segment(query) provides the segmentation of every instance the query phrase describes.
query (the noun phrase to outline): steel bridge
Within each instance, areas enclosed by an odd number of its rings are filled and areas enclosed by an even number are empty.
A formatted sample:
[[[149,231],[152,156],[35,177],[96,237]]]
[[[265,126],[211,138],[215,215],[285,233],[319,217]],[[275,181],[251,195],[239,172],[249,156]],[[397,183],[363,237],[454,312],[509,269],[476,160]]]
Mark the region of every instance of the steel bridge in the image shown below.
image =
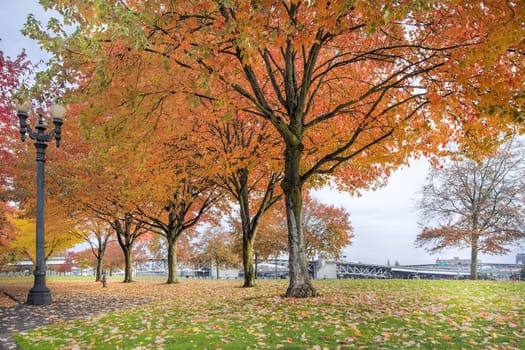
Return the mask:
[[[390,267],[378,265],[372,265],[356,263],[351,263],[337,262],[336,265],[336,270],[337,278],[362,278],[383,279],[387,279],[392,278],[392,272]]]
[[[335,262],[336,278],[357,278],[380,279],[389,279],[393,278],[398,279],[463,279],[470,277],[470,271],[468,267],[460,268],[456,267],[450,268],[445,268],[441,266],[433,265],[392,266],[387,266],[357,263]],[[510,264],[479,264],[479,273],[490,274],[491,277],[499,279],[508,279],[519,271],[522,265]]]
[[[390,279],[394,278],[405,279],[454,279],[467,278],[471,273],[467,271],[456,271],[435,269],[427,267],[418,267],[414,266],[410,267],[400,266],[394,266],[396,267],[377,265],[356,263],[336,262],[336,274],[337,278],[355,278],[378,279]]]

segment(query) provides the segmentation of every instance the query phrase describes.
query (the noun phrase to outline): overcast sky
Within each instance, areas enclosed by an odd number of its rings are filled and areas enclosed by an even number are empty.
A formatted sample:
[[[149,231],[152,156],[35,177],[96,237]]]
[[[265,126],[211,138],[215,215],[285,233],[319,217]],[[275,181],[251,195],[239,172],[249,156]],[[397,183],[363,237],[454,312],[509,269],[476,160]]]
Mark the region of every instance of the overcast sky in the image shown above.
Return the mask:
[[[387,186],[379,190],[367,192],[358,198],[328,190],[319,191],[316,196],[324,202],[342,206],[349,212],[355,236],[352,245],[344,251],[347,260],[376,264],[386,264],[388,260],[392,265],[397,261],[401,264],[433,263],[437,258],[452,258],[456,256],[467,259],[471,256],[468,250],[447,250],[438,254],[430,255],[423,249],[414,247],[414,241],[419,231],[417,214],[415,210],[417,194],[423,183],[428,170],[428,163],[424,160],[419,160],[392,175]],[[37,44],[22,35],[20,31],[29,13],[33,13],[37,19],[45,20],[51,16],[42,10],[37,0],[0,0],[0,49],[7,56],[15,58],[24,48],[33,62],[38,62],[46,59],[46,55],[40,51]],[[491,256],[481,255],[480,259],[485,262],[497,262],[514,263],[517,252],[525,251],[525,248],[514,247],[509,255],[501,256]]]

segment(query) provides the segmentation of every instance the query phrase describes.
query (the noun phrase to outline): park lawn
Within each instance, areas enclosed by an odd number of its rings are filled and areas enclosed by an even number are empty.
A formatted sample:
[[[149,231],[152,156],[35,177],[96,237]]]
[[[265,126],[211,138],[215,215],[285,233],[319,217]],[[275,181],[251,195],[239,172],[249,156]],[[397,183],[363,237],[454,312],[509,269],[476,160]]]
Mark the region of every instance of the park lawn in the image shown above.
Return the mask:
[[[406,348],[441,349],[525,349],[525,282],[388,280],[354,280],[316,281],[315,284],[322,296],[309,299],[293,299],[281,297],[287,286],[286,281],[259,281],[258,287],[249,289],[240,288],[241,281],[204,281],[184,280],[178,285],[167,285],[150,279],[127,284],[111,285],[115,291],[152,296],[158,301],[143,307],[112,312],[94,317],[55,324],[14,335],[21,349],[277,349],[339,349],[360,348],[383,349]],[[60,283],[55,281],[54,288]]]

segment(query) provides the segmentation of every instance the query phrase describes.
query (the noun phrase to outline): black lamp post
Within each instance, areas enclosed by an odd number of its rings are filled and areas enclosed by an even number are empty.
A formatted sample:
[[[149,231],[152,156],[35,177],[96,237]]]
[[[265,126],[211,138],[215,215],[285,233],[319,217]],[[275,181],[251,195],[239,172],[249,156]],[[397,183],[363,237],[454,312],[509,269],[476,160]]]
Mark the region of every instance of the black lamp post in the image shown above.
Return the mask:
[[[46,305],[52,302],[51,294],[46,285],[46,271],[44,243],[44,178],[45,150],[48,142],[55,138],[57,147],[60,146],[62,118],[65,112],[64,106],[56,105],[51,105],[51,113],[53,116],[54,129],[46,134],[45,131],[47,128],[44,122],[44,118],[41,112],[38,113],[38,123],[35,127],[36,131],[33,131],[29,124],[27,124],[28,112],[31,106],[28,102],[18,108],[17,116],[19,117],[21,138],[22,142],[25,141],[26,133],[33,141],[36,148],[37,176],[36,209],[36,261],[34,275],[34,286],[29,292],[27,300],[27,304],[32,305]]]

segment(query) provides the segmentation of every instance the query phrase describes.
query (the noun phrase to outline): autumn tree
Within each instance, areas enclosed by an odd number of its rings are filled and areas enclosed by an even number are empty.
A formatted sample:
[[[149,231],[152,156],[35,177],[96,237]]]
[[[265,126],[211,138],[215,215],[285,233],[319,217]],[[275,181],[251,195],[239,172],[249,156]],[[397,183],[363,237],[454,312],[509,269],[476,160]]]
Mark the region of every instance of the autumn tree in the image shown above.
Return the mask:
[[[220,267],[236,266],[239,262],[235,253],[236,245],[232,235],[228,232],[221,230],[221,227],[214,227],[212,228],[208,228],[201,237],[196,249],[197,251],[192,260],[197,263],[204,264],[209,261],[215,266],[217,279],[220,279]]]
[[[124,255],[125,267],[124,271],[125,273],[123,282],[127,283],[133,281],[132,276],[132,266],[133,248],[136,242],[147,232],[144,228],[144,224],[136,220],[131,213],[126,213],[121,217],[114,217],[110,224],[116,235],[117,241]]]
[[[153,211],[149,211],[146,206],[139,206],[137,210],[138,214],[138,220],[145,225],[150,230],[165,238],[167,243],[168,275],[167,284],[177,283],[177,244],[181,235],[186,231],[196,225],[204,214],[218,198],[218,194],[214,192],[212,187],[205,182],[200,184],[196,181],[188,178],[186,179],[181,179],[177,186],[172,189],[173,193],[171,198],[167,198],[164,204],[159,210],[157,205]]]
[[[0,255],[4,256],[9,250],[9,243],[14,237],[14,233],[13,228],[8,219],[15,208],[9,202],[17,199],[13,196],[14,186],[13,188],[14,164],[13,155],[17,149],[15,145],[19,140],[19,131],[16,124],[13,122],[16,111],[13,98],[15,93],[22,85],[22,81],[30,72],[32,67],[24,51],[13,60],[5,56],[0,50]],[[0,257],[0,261],[4,260]]]
[[[525,202],[525,153],[522,145],[517,146],[515,142],[509,142],[486,158],[481,160],[469,159],[453,159],[441,166],[432,168],[422,189],[422,198],[419,204],[422,220],[427,224],[417,237],[416,242],[419,246],[430,246],[430,251],[438,251],[450,247],[469,248],[471,252],[471,279],[477,279],[478,253],[501,254],[508,252],[506,246],[525,237],[525,221],[523,217]]]
[[[108,244],[105,256],[103,262],[103,269],[108,271],[110,276],[111,276],[116,269],[125,269],[125,260],[123,252],[119,245],[116,241],[112,241],[108,243]]]
[[[139,202],[133,189],[134,185],[132,181],[137,165],[133,158],[122,156],[128,150],[123,146],[121,152],[113,145],[118,139],[117,135],[124,139],[128,134],[120,135],[111,123],[106,123],[103,117],[95,122],[85,119],[82,105],[72,104],[69,108],[69,127],[63,154],[59,167],[51,168],[51,178],[57,185],[51,187],[61,199],[61,206],[76,224],[74,235],[84,240],[90,240],[94,254],[98,257],[99,262],[103,260],[104,252],[111,236],[115,238],[124,255],[124,282],[132,282],[132,263],[134,246],[146,232],[143,227],[145,225],[134,218],[133,214]],[[100,264],[97,269],[97,278],[100,279],[101,269]]]
[[[125,268],[125,265],[123,253],[115,239],[107,243],[106,251],[103,258],[102,270],[107,273],[111,276],[115,270]],[[77,262],[77,266],[81,268],[85,268],[90,266],[94,269],[96,269],[98,263],[98,259],[93,255],[91,248],[86,249],[77,253],[75,258]]]
[[[66,251],[60,253],[59,256],[63,256],[64,260],[65,261],[61,264],[54,266],[54,271],[59,273],[59,276],[61,273],[64,277],[67,273],[71,273],[73,269],[73,264],[74,256],[75,254],[71,252]]]
[[[324,204],[308,195],[305,200],[303,214],[303,223],[305,234],[305,247],[307,251],[307,256],[310,261],[315,257],[326,259],[338,259],[343,248],[350,245],[353,237],[352,229],[349,219],[349,215],[344,208]]]
[[[152,259],[159,260],[164,259],[167,255],[167,251],[165,242],[164,242],[162,237],[155,235],[154,237],[150,237],[148,241],[147,248],[149,252]]]
[[[75,264],[79,269],[80,267],[80,275],[84,275],[84,270],[90,267],[96,268],[97,262],[96,258],[92,253],[91,249],[85,249],[87,250],[79,251],[75,252],[74,255]]]
[[[30,63],[27,59],[27,55],[23,51],[14,61],[7,57],[0,50],[0,150],[0,185],[1,193],[0,200],[6,201],[5,195],[7,191],[12,185],[12,179],[14,166],[13,159],[14,143],[19,141],[19,132],[18,125],[13,122],[16,118],[15,95],[18,89],[22,88],[22,81],[30,72],[32,67]]]
[[[96,260],[96,264],[94,266],[96,272],[95,275],[96,281],[100,281],[102,277],[103,260],[107,247],[107,245],[113,235],[113,232],[110,225],[105,222],[92,217],[76,224],[74,229],[72,230],[72,234],[90,245],[90,249],[89,250]]]
[[[10,248],[11,241],[14,239],[15,227],[9,219],[12,216],[13,208],[2,201],[0,201],[0,265],[3,265],[9,262],[12,262],[14,256]]]
[[[72,181],[69,188],[77,188],[70,195],[74,205],[76,215],[86,221],[81,225],[90,225],[95,222],[104,223],[105,228],[100,231],[100,227],[94,226],[85,230],[83,236],[90,231],[97,237],[97,255],[104,255],[101,249],[107,244],[111,236],[115,237],[124,257],[124,282],[132,282],[132,271],[133,249],[136,242],[147,232],[144,228],[144,224],[136,219],[133,214],[136,204],[135,199],[129,194],[129,187],[125,180],[126,176],[121,172],[126,168],[118,167],[120,163],[113,161],[116,154],[102,154],[96,151],[88,156],[79,164],[83,167],[81,172]],[[79,188],[78,184],[87,185]],[[92,164],[93,158],[97,164]]]
[[[235,103],[225,108],[242,110],[254,118],[266,120],[280,136],[284,147],[282,188],[286,201],[290,279],[287,295],[298,297],[315,296],[316,292],[309,280],[302,222],[302,192],[307,184],[322,185],[329,178],[342,189],[353,191],[383,183],[390,173],[414,155],[439,153],[450,140],[487,149],[494,146],[495,136],[509,124],[523,119],[523,26],[525,9],[518,2],[488,1],[392,1],[377,0],[348,2],[320,1],[258,1],[239,0],[228,2],[205,0],[193,2],[119,0],[90,6],[70,0],[51,5],[78,27],[75,33],[59,32],[55,38],[41,30],[35,20],[31,19],[25,29],[62,60],[63,66],[50,68],[62,72],[66,82],[80,73],[89,79],[87,94],[104,92],[117,98],[116,105],[128,102],[143,111],[155,106],[158,110],[182,101],[195,107],[207,107],[203,101],[223,105],[235,94]],[[127,124],[143,125],[144,113]],[[121,83],[137,77],[131,90]],[[177,122],[185,121],[180,109],[173,117]],[[464,147],[474,153],[476,148]]]
[[[423,5],[419,8],[410,3],[338,3],[290,1],[278,4],[241,1],[228,4],[206,1],[193,5],[169,3],[169,9],[156,11],[130,1],[123,10],[127,13],[125,27],[147,28],[135,36],[136,42],[145,42],[148,52],[169,58],[193,72],[200,68],[207,79],[216,78],[215,82],[244,96],[250,104],[245,110],[272,123],[284,142],[284,180],[280,183],[285,195],[288,227],[290,278],[288,296],[311,296],[317,294],[308,277],[301,218],[303,186],[318,175],[338,173],[341,186],[351,190],[368,186],[376,180],[385,177],[412,153],[433,151],[434,147],[446,142],[445,137],[459,137],[487,122],[469,112],[469,119],[457,118],[464,105],[448,106],[441,114],[434,111],[439,101],[454,93],[450,80],[460,81],[457,85],[475,86],[475,77],[486,71],[467,61],[469,48],[488,42],[489,29],[501,31],[500,27],[490,26],[486,17],[508,18],[519,10],[515,4],[507,4],[506,13],[501,13],[499,4],[492,3],[477,7],[465,4],[467,10],[447,4],[437,4],[432,11]],[[477,67],[461,71],[473,74],[466,77],[451,76],[459,62]],[[506,51],[507,46],[501,53],[520,60],[521,53]],[[510,45],[521,43],[522,36],[510,38]],[[478,21],[489,25],[485,27],[470,26]],[[523,32],[518,23],[513,32]],[[457,29],[458,23],[465,23],[463,30]]]
[[[320,202],[307,193],[303,201],[304,205],[302,213],[302,224],[304,228],[306,254],[309,261],[318,258],[329,259],[327,258],[338,259],[343,248],[351,244],[352,235],[352,228],[349,221],[349,215],[344,208],[339,208],[332,205],[327,205]],[[270,256],[286,252],[286,218],[284,208],[278,206],[265,217],[260,240],[257,243],[257,251],[259,256],[266,259]]]
[[[14,217],[10,219],[15,228],[15,236],[11,243],[10,249],[23,257],[35,262],[36,254],[36,239],[35,235],[36,225],[34,220],[23,217],[20,218]],[[64,225],[56,225],[54,221],[49,220],[50,222],[46,229],[46,238],[44,248],[44,258],[46,260],[60,252],[79,243],[79,239],[70,234],[69,230],[71,226],[66,221]],[[45,212],[46,219],[58,214],[51,208]]]
[[[280,200],[282,196],[276,188],[282,177],[282,173],[279,169],[279,163],[272,159],[271,154],[275,154],[274,159],[278,159],[279,145],[278,140],[265,125],[269,124],[263,121],[261,125],[253,126],[257,121],[245,120],[237,113],[225,121],[218,119],[207,123],[202,137],[207,138],[206,160],[215,162],[218,169],[214,171],[215,175],[212,180],[232,198],[238,206],[238,210],[242,235],[242,258],[244,274],[244,287],[251,287],[255,286],[256,271],[254,269],[254,244],[261,219],[267,210]]]
[[[64,196],[69,202],[69,209],[78,220],[76,229],[84,233],[76,235],[86,238],[91,236],[90,232],[95,234],[98,243],[97,252],[101,254],[100,248],[109,243],[109,237],[113,235],[124,256],[124,282],[132,282],[132,268],[133,248],[136,242],[147,232],[144,228],[144,224],[132,216],[137,203],[131,193],[127,181],[125,162],[118,160],[119,155],[100,148],[88,148],[85,155],[78,154],[72,158],[68,164],[75,163],[69,170],[73,176],[64,181]],[[105,138],[96,138],[95,140],[105,140]]]
[[[257,263],[261,261],[267,261],[272,257],[276,257],[287,253],[287,231],[285,214],[282,206],[277,205],[267,212],[261,222],[257,241],[255,242],[254,249],[255,255],[257,259]]]

